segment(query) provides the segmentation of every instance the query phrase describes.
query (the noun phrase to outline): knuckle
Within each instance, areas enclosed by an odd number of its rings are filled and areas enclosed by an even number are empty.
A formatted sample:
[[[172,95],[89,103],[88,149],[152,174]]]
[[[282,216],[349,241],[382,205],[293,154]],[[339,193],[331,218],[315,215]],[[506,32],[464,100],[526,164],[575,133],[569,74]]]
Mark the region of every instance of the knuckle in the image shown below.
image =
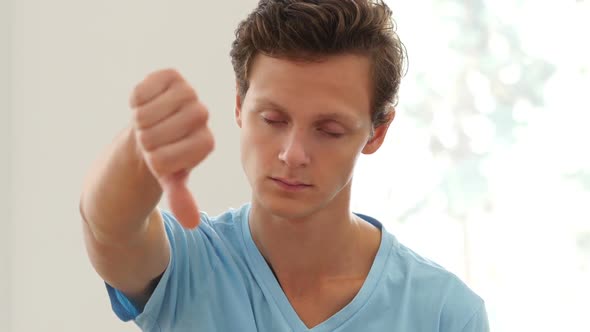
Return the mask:
[[[208,115],[202,110],[195,106],[192,106],[187,109],[187,123],[190,127],[191,128],[195,128],[200,126],[204,123],[206,122]]]
[[[201,103],[199,103],[197,107],[198,113],[202,122],[205,123],[209,120],[210,113],[209,112],[206,106]]]
[[[198,127],[199,120],[199,116],[195,110],[191,108],[190,108],[186,110],[185,109],[183,116],[183,120],[182,129],[187,130],[191,130],[197,127]]]
[[[161,75],[162,75],[173,78],[180,78],[181,76],[177,69],[173,68],[165,68],[161,70]]]
[[[183,84],[177,84],[175,88],[176,89],[175,93],[179,99],[183,100],[184,101],[189,101],[196,100],[196,94],[194,90],[190,85],[186,83],[181,83]]]
[[[208,129],[203,139],[202,144],[204,148],[207,153],[211,152],[214,148],[215,146],[215,142],[214,138],[212,134]]]
[[[177,79],[181,77],[180,73],[175,69],[173,68],[163,68],[165,69],[158,70],[152,73],[148,76],[146,80],[151,81],[155,81],[168,80],[172,81]]]

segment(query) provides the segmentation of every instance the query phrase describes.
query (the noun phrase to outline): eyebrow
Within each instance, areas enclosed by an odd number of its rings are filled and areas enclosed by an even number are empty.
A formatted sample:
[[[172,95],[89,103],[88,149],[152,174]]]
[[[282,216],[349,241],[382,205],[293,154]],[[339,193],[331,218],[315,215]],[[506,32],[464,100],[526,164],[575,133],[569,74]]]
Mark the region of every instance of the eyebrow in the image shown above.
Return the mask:
[[[333,112],[325,112],[327,113],[322,113],[316,116],[316,121],[321,122],[325,121],[334,120],[338,121],[339,120],[344,122],[353,124],[356,120],[354,117],[345,113]],[[289,113],[286,108],[274,102],[268,100],[262,99],[258,99],[260,100],[255,100],[254,104],[256,105],[256,108],[268,108],[281,113],[288,115]]]

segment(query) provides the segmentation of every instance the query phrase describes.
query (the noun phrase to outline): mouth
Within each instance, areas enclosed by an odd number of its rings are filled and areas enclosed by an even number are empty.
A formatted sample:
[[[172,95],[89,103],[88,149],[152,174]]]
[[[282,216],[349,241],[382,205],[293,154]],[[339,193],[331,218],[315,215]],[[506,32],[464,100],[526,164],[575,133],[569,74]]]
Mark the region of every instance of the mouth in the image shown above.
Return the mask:
[[[307,188],[312,187],[312,185],[293,179],[278,178],[274,177],[270,177],[270,179],[274,182],[280,187],[284,189],[291,190],[301,190]]]

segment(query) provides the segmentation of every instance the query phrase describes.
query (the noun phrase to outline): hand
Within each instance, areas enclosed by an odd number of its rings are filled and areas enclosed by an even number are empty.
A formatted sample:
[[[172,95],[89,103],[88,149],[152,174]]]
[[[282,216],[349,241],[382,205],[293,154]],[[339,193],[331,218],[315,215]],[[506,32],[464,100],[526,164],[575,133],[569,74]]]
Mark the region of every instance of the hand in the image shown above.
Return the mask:
[[[134,129],[139,149],[148,167],[160,184],[167,197],[171,211],[185,228],[193,228],[199,225],[200,218],[198,208],[192,195],[186,186],[190,171],[206,158],[213,149],[214,145],[214,140],[211,132],[207,125],[208,115],[208,110],[199,100],[194,90],[178,72],[169,69],[155,72],[146,77],[134,90],[130,100],[130,104],[134,111]]]

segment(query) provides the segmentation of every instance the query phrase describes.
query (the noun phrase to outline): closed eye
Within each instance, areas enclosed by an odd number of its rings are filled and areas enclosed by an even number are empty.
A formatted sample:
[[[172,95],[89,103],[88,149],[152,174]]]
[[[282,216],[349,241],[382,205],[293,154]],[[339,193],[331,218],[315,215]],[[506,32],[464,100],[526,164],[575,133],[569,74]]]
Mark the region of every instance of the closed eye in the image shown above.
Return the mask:
[[[286,124],[286,121],[278,120],[273,120],[263,117],[263,119],[267,124],[275,126],[279,125]]]
[[[321,133],[333,138],[339,138],[343,136],[345,134],[339,133],[328,131],[324,129],[318,128],[318,132],[319,130]]]

